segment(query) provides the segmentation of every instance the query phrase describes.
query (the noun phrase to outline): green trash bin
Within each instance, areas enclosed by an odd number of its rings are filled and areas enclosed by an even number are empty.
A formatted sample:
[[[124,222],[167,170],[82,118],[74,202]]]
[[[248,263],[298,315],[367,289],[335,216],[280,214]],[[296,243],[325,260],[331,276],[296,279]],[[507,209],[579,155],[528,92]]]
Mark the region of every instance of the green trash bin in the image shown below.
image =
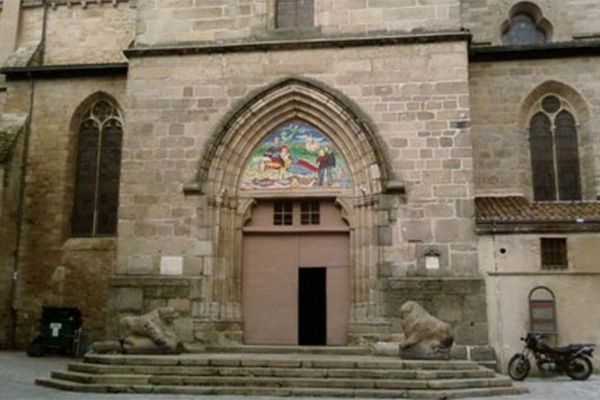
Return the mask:
[[[48,353],[74,356],[78,355],[81,331],[82,320],[80,310],[73,307],[50,307],[44,306],[42,310],[42,315],[40,321],[40,333],[30,344],[27,349],[27,354],[32,357],[40,357]]]

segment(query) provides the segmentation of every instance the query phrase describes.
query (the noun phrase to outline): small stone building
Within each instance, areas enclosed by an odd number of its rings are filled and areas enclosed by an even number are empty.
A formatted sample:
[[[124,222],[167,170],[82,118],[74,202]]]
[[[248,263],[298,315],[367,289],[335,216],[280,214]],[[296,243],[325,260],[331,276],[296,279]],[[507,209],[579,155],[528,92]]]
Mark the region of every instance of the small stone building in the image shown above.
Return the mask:
[[[492,344],[502,362],[517,348],[519,335],[531,329],[548,331],[557,342],[598,341],[597,311],[600,268],[594,262],[600,242],[598,131],[600,115],[600,7],[586,1],[396,0],[5,0],[0,2],[0,261],[0,347],[22,347],[34,336],[42,305],[75,306],[82,309],[86,341],[114,335],[118,318],[169,304],[179,310],[178,328],[186,341],[199,343],[298,344],[344,345],[394,339],[400,332],[398,310],[403,301],[414,300],[454,327],[456,343],[477,348]],[[549,309],[540,311],[534,290],[542,285]]]

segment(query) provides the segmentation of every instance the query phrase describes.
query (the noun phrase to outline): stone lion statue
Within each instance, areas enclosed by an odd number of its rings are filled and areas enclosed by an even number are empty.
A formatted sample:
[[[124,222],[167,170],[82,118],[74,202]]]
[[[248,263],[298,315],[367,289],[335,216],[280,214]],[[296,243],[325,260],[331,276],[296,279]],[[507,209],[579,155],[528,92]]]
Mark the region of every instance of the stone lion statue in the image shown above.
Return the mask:
[[[423,359],[430,359],[447,358],[452,345],[454,341],[452,330],[449,324],[442,321],[431,315],[419,304],[413,301],[408,301],[401,306],[400,311],[400,321],[405,336],[404,340],[400,345],[400,355],[402,358]]]
[[[140,316],[128,316],[121,318],[119,323],[121,348],[123,353],[138,354],[154,354],[179,353],[183,350],[183,345],[179,337],[175,331],[173,323],[178,316],[178,314],[173,307],[162,307]]]

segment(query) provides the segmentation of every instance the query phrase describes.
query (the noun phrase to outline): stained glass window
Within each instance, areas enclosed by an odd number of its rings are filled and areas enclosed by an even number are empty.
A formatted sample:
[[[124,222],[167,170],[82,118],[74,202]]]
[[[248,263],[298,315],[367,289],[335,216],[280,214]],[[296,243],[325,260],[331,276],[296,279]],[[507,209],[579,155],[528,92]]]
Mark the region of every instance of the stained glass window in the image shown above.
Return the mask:
[[[95,103],[84,116],[79,126],[74,206],[71,224],[71,231],[73,236],[93,236],[112,235],[116,233],[117,225],[118,194],[120,170],[122,137],[123,132],[121,115],[116,107],[105,99]]]
[[[541,110],[532,117],[530,124],[530,141],[534,197],[535,201],[581,200],[580,171],[579,167],[578,144],[575,119],[571,113],[564,108],[564,104],[558,97],[551,95],[541,100]]]

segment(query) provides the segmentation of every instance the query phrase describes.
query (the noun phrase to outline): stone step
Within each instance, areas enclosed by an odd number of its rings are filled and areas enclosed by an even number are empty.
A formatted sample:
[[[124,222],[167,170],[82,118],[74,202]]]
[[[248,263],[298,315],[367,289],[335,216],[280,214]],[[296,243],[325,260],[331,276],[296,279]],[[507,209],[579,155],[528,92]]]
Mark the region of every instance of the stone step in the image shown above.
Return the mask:
[[[84,384],[51,378],[36,380],[36,384],[63,390],[82,392],[107,393],[153,393],[176,394],[213,395],[243,395],[266,396],[302,396],[319,397],[402,398],[425,399],[449,399],[506,395],[512,395],[524,393],[523,389],[515,387],[491,387],[471,389],[447,390],[400,390],[378,389],[334,388],[290,387],[261,387],[245,386],[241,387],[227,386],[179,386],[104,384]]]
[[[419,389],[429,389],[440,390],[510,386],[513,382],[509,379],[500,377],[473,379],[417,380],[385,379],[347,378],[311,378],[249,377],[210,376],[142,375],[114,375],[108,374],[102,375],[88,374],[73,372],[53,372],[51,378],[89,384],[110,384],[149,385],[185,386],[237,386],[300,387],[321,388],[386,389],[402,390]]]
[[[390,359],[371,356],[332,356],[324,355],[256,354],[188,354],[167,356],[133,355],[101,355],[93,354],[84,356],[84,362],[95,364],[122,365],[169,366],[200,366],[223,367],[256,367],[279,368],[322,368],[365,369],[452,370],[476,370],[480,368],[477,363],[470,361],[435,361]]]
[[[261,376],[284,377],[305,377],[315,378],[322,377],[343,378],[414,379],[418,380],[427,379],[454,379],[487,378],[496,376],[494,371],[483,368],[471,370],[420,370],[362,369],[355,368],[347,369],[309,368],[235,367],[169,366],[121,365],[117,365],[82,363],[71,363],[67,366],[69,371],[91,374],[123,374],[201,376]]]
[[[148,384],[149,381],[152,375],[128,374],[91,374],[69,371],[51,371],[51,378],[85,384]]]
[[[237,346],[208,346],[203,348],[199,348],[197,352],[224,353],[249,354],[315,354],[338,355],[369,355],[369,349],[365,347],[351,346],[290,346],[282,345],[278,346],[258,345],[239,345]]]

